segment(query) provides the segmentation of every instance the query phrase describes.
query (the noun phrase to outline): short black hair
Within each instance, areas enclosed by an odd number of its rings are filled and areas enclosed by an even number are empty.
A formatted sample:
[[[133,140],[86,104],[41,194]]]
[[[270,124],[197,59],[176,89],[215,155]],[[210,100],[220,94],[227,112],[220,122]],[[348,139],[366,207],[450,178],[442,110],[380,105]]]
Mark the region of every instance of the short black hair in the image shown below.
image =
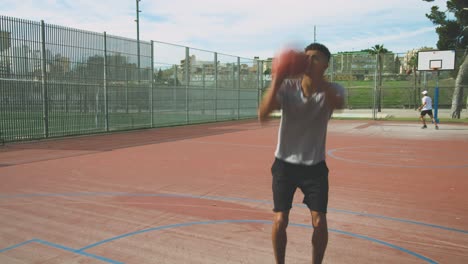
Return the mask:
[[[328,60],[329,61],[331,57],[331,54],[329,50],[325,45],[318,43],[312,43],[305,48],[305,52],[309,51],[310,50],[317,50],[325,54]]]

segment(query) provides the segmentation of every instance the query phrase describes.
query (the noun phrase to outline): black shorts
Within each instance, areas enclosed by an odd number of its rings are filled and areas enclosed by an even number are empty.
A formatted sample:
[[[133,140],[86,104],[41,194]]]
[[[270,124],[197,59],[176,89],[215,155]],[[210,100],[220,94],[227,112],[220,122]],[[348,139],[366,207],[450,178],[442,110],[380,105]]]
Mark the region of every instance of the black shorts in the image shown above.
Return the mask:
[[[431,118],[433,115],[432,109],[430,110],[425,110],[421,111],[421,116],[424,117],[427,113]]]
[[[274,203],[274,207],[273,211],[278,212],[282,212],[290,210],[292,207],[293,196],[297,188],[300,188],[304,195],[303,203],[306,204],[311,211],[316,211],[326,213],[327,211],[329,185],[328,184],[328,173],[329,171],[325,162],[323,161],[315,165],[301,165],[288,163],[278,159],[275,159],[271,169],[272,175],[272,186]]]

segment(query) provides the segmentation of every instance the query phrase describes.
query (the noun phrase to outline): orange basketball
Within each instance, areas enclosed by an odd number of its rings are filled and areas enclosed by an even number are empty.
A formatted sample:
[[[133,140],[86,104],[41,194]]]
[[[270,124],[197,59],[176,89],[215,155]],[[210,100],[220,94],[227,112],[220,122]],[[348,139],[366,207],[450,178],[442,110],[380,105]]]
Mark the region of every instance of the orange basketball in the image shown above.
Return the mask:
[[[281,75],[284,77],[296,75],[301,74],[305,72],[309,63],[308,57],[305,53],[292,50],[285,50],[280,52],[278,56],[273,59],[272,69],[272,73],[276,75]]]

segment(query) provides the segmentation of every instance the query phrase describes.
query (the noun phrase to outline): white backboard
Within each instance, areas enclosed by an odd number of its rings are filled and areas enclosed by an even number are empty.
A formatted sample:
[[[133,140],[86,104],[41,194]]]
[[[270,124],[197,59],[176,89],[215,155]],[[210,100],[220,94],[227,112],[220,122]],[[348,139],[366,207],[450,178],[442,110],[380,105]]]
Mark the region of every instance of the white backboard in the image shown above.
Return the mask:
[[[455,50],[434,50],[432,51],[422,51],[418,52],[418,64],[417,71],[430,71],[434,68],[438,68],[438,70],[455,70]]]

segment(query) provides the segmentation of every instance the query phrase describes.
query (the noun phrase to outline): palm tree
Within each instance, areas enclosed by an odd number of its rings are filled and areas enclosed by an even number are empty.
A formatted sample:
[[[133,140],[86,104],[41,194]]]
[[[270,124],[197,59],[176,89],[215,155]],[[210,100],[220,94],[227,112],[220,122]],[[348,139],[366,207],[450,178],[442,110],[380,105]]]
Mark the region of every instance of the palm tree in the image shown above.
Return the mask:
[[[417,84],[417,61],[418,63],[417,56],[417,51],[414,51],[411,56],[408,60],[407,65],[408,65],[407,74],[409,74],[413,73],[413,82],[414,80],[413,92],[415,108],[416,109],[418,105],[417,100],[417,95],[421,94],[420,93],[420,90],[418,85]]]
[[[378,112],[381,112],[381,96],[382,82],[383,62],[384,54],[388,53],[389,52],[386,48],[385,49],[383,44],[380,45],[378,44],[374,46],[370,48],[372,49],[367,50],[371,55],[375,55],[377,58],[377,63],[378,81],[377,98]]]

